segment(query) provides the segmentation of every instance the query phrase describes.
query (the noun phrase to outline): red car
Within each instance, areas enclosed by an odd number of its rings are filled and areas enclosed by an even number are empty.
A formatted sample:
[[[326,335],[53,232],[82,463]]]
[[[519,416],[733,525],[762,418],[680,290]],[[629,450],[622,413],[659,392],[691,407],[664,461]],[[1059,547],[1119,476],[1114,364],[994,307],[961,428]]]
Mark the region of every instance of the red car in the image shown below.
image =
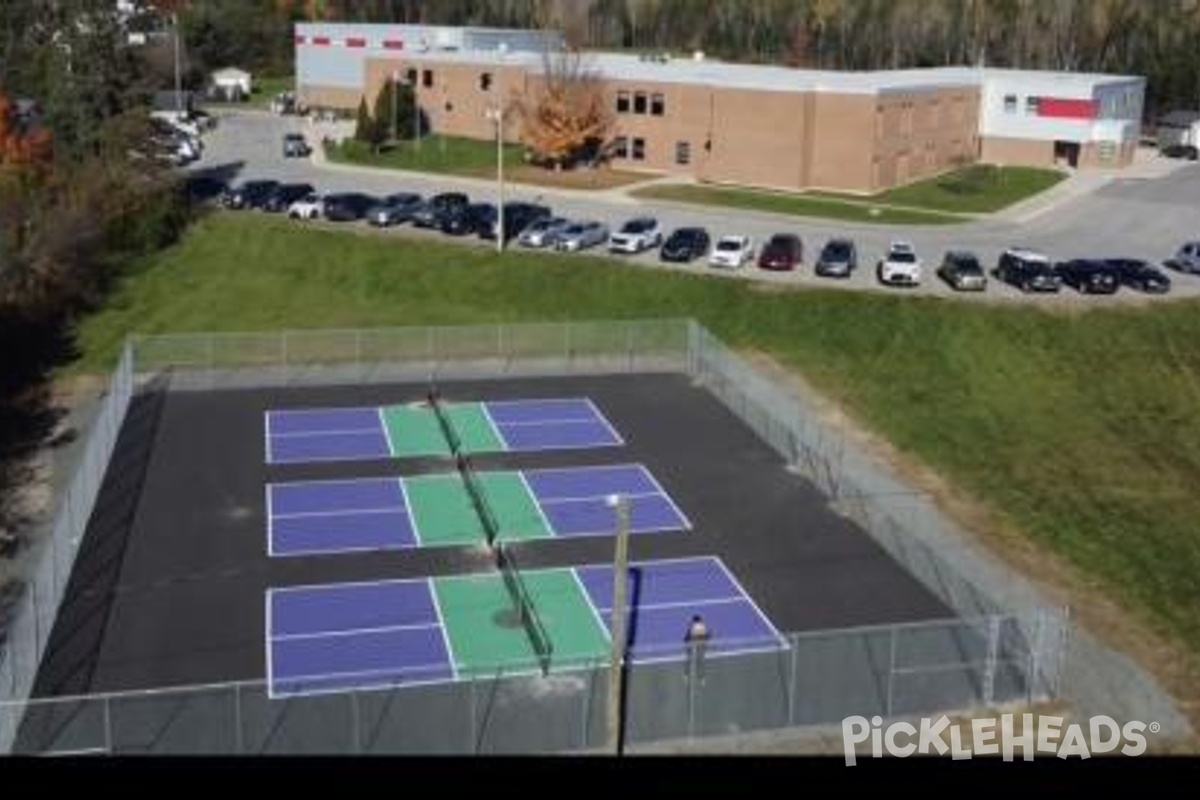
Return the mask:
[[[792,234],[775,234],[762,248],[758,261],[759,268],[767,270],[791,270],[801,264],[803,259],[803,247],[801,239],[797,236]]]

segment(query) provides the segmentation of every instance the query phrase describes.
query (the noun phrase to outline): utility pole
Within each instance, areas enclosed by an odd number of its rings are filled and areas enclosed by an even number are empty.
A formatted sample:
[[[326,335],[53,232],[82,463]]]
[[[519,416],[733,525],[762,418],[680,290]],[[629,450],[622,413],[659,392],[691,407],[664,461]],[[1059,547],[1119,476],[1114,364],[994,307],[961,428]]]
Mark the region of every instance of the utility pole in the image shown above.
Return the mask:
[[[608,505],[615,509],[617,518],[617,532],[614,565],[613,603],[611,614],[611,640],[612,646],[608,692],[608,737],[612,755],[621,755],[623,748],[623,732],[622,703],[624,691],[624,666],[626,635],[626,622],[628,586],[628,543],[630,528],[630,499],[622,495],[610,495],[607,500]]]
[[[177,12],[172,14],[172,21],[174,36],[174,68],[175,90],[175,103],[177,115],[177,121],[182,121],[183,111],[180,48],[179,21]]]

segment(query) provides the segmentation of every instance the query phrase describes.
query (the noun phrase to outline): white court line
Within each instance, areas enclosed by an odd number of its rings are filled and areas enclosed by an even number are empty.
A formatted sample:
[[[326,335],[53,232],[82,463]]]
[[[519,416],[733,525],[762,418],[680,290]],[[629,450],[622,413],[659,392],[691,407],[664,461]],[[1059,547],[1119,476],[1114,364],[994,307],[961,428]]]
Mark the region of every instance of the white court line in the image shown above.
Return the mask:
[[[619,446],[624,446],[626,443],[621,435],[617,431],[611,423],[595,404],[590,397],[585,400],[597,418],[609,431]]]
[[[490,427],[504,447],[504,451],[510,451],[511,447],[488,410],[488,403],[484,402],[479,404],[483,414]]]
[[[369,454],[349,455],[337,454],[339,455],[310,455],[273,460],[272,465],[283,466],[298,464],[314,464],[318,463],[378,461],[391,458],[390,456]],[[310,481],[315,483],[321,481]]]
[[[407,510],[403,505],[394,507],[342,509],[326,511],[314,511],[298,512],[276,515],[275,518],[280,520],[287,519],[347,516],[373,515],[395,513]]]
[[[358,478],[323,479],[291,481],[271,482],[267,486],[290,487],[342,485],[349,486],[359,486],[371,483],[386,483],[396,480],[391,476],[378,476],[380,477]]]
[[[273,434],[273,438],[280,439],[296,439],[339,436],[344,437],[374,435],[379,435],[379,430],[375,428],[362,428],[360,429],[337,429],[310,431],[302,431],[278,433]]]
[[[381,690],[396,688],[453,683],[458,681],[439,678],[413,681],[399,680],[373,686],[333,687],[320,687],[306,690],[277,692],[274,688],[274,679],[269,684],[269,698],[273,700],[307,696],[314,696],[330,694],[344,694],[354,691]],[[298,681],[325,680],[332,678],[350,678],[395,675],[398,670],[389,668],[281,677],[280,682]],[[401,669],[415,672],[440,670],[447,665],[430,663],[405,666]]]
[[[348,587],[383,586],[412,584],[425,581],[425,578],[413,578],[411,579],[382,579],[378,580],[314,584],[296,584],[283,587],[276,587],[270,590],[277,593],[286,593],[303,592],[311,594],[319,594],[325,591],[333,591],[342,590]]]
[[[277,553],[275,557],[282,558],[322,555],[338,555],[369,552],[387,552],[414,549],[413,545],[391,543],[393,544],[377,544],[346,546],[335,548],[316,548],[290,549],[285,552]]]
[[[346,407],[336,406],[334,407],[310,407],[275,409],[270,409],[265,413],[278,415],[282,417],[287,416],[301,417],[335,413],[358,412],[368,412],[378,406],[356,406]]]
[[[382,432],[389,451],[389,455],[394,458],[396,457],[396,450],[392,441],[384,413],[384,407],[380,406],[377,410],[377,416],[380,428]]]
[[[612,634],[608,627],[604,622],[601,616],[601,612],[593,601],[577,571],[573,566],[569,571],[573,577],[582,594],[583,598],[591,611],[593,618],[604,635],[607,641],[611,644],[612,640]]]
[[[271,433],[271,411],[264,411],[264,449],[265,463],[270,464],[274,463],[271,444],[272,444]]]
[[[573,503],[586,502],[600,500],[606,500],[610,493],[605,493],[601,494],[567,497],[557,497],[538,500],[545,505],[551,505],[565,503]],[[621,496],[632,500],[638,499],[658,497],[661,495],[656,492],[648,492],[635,494],[621,493]]]
[[[268,483],[264,488],[265,496],[265,506],[267,521],[267,534],[268,538],[267,545],[268,556],[273,558],[274,554],[273,512],[272,507],[272,485]]]
[[[400,488],[405,511],[413,534],[414,542],[414,547],[418,548],[423,547],[423,540],[421,537],[414,510],[407,492],[406,483],[405,478],[397,478]]]
[[[285,641],[326,638],[335,638],[366,634],[384,633],[394,631],[421,630],[439,627],[440,622],[434,621],[428,623],[369,627],[348,629],[339,629],[288,634],[277,634],[272,637],[274,641]]]
[[[523,471],[518,470],[516,472],[532,504],[535,508],[547,531],[553,536],[557,536],[557,531],[546,516],[542,508],[541,502],[533,491],[524,475]]]
[[[638,612],[697,606],[712,606],[717,605],[740,604],[745,600],[744,596],[732,596],[723,598],[709,598],[697,600],[663,602],[652,604],[640,604],[637,608]],[[597,607],[601,613],[610,612],[614,610],[612,606]],[[632,605],[628,607],[632,609]]]
[[[576,397],[540,398],[524,398],[505,400],[490,400],[485,402],[491,405],[513,407],[528,407],[536,405],[579,405],[587,402],[588,398],[585,396],[574,396]]]
[[[585,530],[573,531],[566,533],[556,533],[555,538],[562,539],[611,537],[615,535],[614,528],[606,528],[601,530],[591,531]],[[676,527],[649,526],[644,527],[630,526],[630,535],[641,535],[677,532],[681,530]]]
[[[671,496],[658,481],[650,470],[640,463],[638,467],[644,474],[649,481],[655,486],[660,494],[672,508],[685,525],[687,530],[692,530],[693,526],[690,520],[675,503]]]
[[[432,578],[425,578],[426,589],[429,595],[436,613],[441,632],[441,636],[445,647],[453,679],[457,680],[458,674],[456,658],[455,654],[448,636],[448,631],[436,592],[434,588]]]
[[[777,641],[783,642],[786,640],[767,616],[762,611],[752,597],[719,557],[715,559],[720,568],[737,589],[746,599],[760,619],[774,634]]]
[[[634,470],[645,467],[639,463],[616,463],[614,464],[592,465],[576,467],[528,469],[524,471],[529,475],[544,474],[577,474],[590,472],[607,471]]]
[[[676,557],[655,559],[644,561],[635,561],[630,563],[630,566],[650,566],[664,564],[698,564],[717,562],[718,558],[711,556],[684,556],[682,557]],[[611,565],[607,564],[586,564],[577,566],[578,569],[609,569],[611,572]]]
[[[599,420],[589,417],[587,418],[538,419],[536,420],[522,420],[499,422],[497,424],[507,427],[519,428],[526,427],[544,427],[549,426],[560,427],[570,425],[589,425],[593,426],[600,422]]]

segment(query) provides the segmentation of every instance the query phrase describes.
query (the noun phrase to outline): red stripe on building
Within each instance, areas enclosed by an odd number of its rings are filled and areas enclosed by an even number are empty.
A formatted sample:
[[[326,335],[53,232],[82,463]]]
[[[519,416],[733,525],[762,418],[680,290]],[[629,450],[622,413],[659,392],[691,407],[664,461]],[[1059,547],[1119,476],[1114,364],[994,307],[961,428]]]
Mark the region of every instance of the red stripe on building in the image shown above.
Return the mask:
[[[366,45],[366,39],[359,37],[345,38],[345,46],[351,48],[364,48]]]
[[[398,50],[403,49],[403,41],[396,39],[386,39],[382,42],[385,49]]]
[[[319,46],[326,46],[330,45],[330,38],[325,36],[316,36],[312,38],[312,44]]]
[[[295,38],[295,45],[304,45],[306,42],[306,37],[302,35],[296,35]]]
[[[1061,99],[1041,97],[1038,103],[1038,116],[1050,118],[1090,120],[1098,117],[1099,105],[1095,100]]]

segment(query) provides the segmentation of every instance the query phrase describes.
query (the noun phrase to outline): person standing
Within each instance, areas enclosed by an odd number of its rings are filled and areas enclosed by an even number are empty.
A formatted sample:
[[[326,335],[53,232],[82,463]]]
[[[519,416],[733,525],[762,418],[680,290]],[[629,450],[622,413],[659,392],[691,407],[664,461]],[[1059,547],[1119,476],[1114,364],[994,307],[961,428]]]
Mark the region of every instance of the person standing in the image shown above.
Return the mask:
[[[697,683],[703,683],[704,679],[703,663],[708,643],[711,637],[711,632],[700,614],[694,614],[691,619],[684,637],[684,643],[688,650],[689,676],[695,679]]]

